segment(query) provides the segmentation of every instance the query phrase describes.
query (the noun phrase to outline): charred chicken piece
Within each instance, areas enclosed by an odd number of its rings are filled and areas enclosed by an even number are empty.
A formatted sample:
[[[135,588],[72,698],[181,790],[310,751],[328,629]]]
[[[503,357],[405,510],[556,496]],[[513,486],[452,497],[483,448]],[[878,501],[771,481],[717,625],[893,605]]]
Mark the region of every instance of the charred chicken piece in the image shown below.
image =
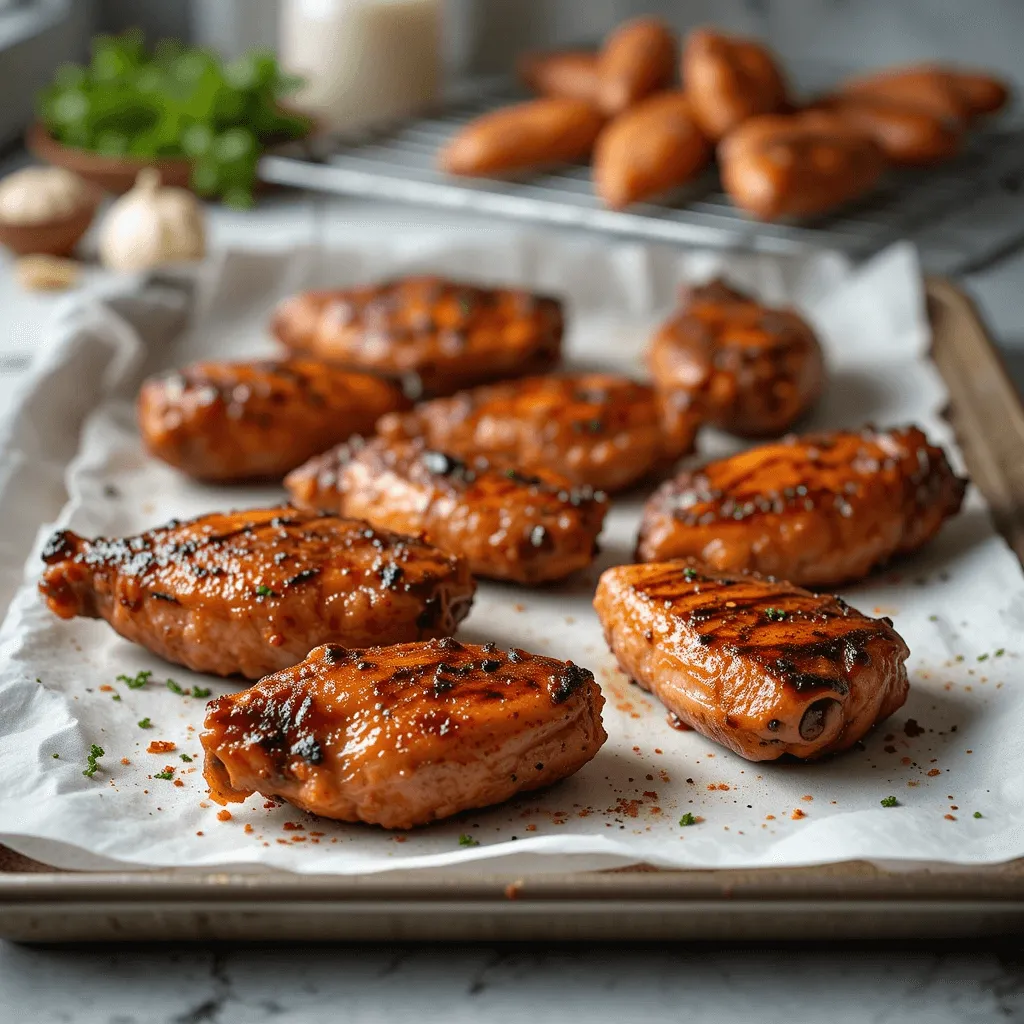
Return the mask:
[[[792,310],[768,308],[719,280],[684,291],[682,308],[655,334],[647,359],[656,388],[684,396],[710,423],[741,436],[779,436],[789,429],[817,401],[823,387],[824,369],[820,344],[810,326]]]
[[[378,434],[392,440],[421,438],[430,447],[465,458],[504,459],[528,472],[548,469],[575,483],[606,491],[623,490],[656,469],[669,465],[691,449],[697,423],[691,412],[672,399],[659,396],[652,388],[609,373],[538,377],[475,389],[420,405],[407,414],[389,414],[378,421]]]
[[[422,442],[389,442],[379,437],[368,442],[353,440],[313,459],[289,475],[285,482],[296,505],[363,519],[378,527],[419,536],[443,549],[466,559],[473,575],[533,584],[560,579],[589,564],[597,551],[597,540],[608,505],[603,494],[547,471],[524,473],[513,467],[478,458],[467,461],[426,447]]]
[[[706,29],[691,32],[683,50],[682,69],[683,85],[690,99],[694,115],[701,129],[710,140],[717,141],[753,116],[780,112],[787,106],[787,90],[784,78],[770,51],[755,41]]]
[[[638,558],[649,563],[693,555],[717,571],[755,570],[810,587],[859,580],[892,557],[917,550],[937,533],[944,520],[959,510],[967,482],[954,475],[942,449],[931,445],[918,427],[880,431],[872,429],[790,437],[706,465],[667,482],[649,499],[644,511],[637,551]]]
[[[773,760],[785,754],[809,759],[847,749],[905,702],[908,690],[906,667],[909,650],[888,619],[870,619],[833,596],[821,595],[754,574],[713,572],[690,559],[611,568],[601,576],[594,602],[608,643],[624,673],[654,694],[682,722],[751,761]]]
[[[143,384],[138,401],[138,423],[146,449],[153,455],[194,478],[207,481],[233,481],[280,478],[313,455],[356,434],[370,432],[380,415],[410,407],[397,385],[367,374],[347,372],[326,364],[302,360],[197,363],[182,370],[151,378]]]
[[[607,737],[600,721],[603,697],[590,672],[578,666],[513,649],[505,653],[492,644],[476,646],[447,639],[354,651],[330,644],[313,650],[301,664],[266,677],[248,690],[211,701],[202,740],[206,752],[205,773],[214,801],[241,802],[254,792],[282,798],[307,812],[344,821],[361,821],[399,830],[430,823],[468,809],[491,805],[568,777],[593,758]]]
[[[256,678],[299,662],[313,646],[330,641],[363,645],[379,640],[402,642],[451,634],[468,612],[475,588],[465,561],[413,538],[374,529],[364,522],[283,507],[203,516],[188,522],[175,522],[134,537],[87,540],[67,530],[57,531],[42,553],[47,566],[39,586],[50,609],[61,618],[103,618],[122,636],[169,660],[200,672]]]
[[[299,294],[279,304],[271,322],[274,334],[291,352],[302,353],[351,369],[374,372],[401,378],[412,395],[444,395],[490,380],[542,372],[559,363],[564,322],[559,301],[516,289],[484,288],[434,277],[413,277],[370,286]]]

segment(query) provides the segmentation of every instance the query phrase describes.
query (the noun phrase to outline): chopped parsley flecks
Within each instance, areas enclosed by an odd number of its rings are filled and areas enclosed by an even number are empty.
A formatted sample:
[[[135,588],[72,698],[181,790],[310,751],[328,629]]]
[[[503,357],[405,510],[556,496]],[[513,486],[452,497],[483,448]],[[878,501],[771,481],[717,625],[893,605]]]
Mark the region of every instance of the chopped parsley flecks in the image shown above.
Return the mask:
[[[973,811],[973,816],[975,819],[979,819],[983,818],[983,814],[979,811],[975,811],[974,813]]]
[[[167,679],[165,686],[172,692],[180,696],[186,697],[207,698],[212,694],[210,688],[202,688],[198,686],[194,686],[190,689],[183,688],[174,679]]]
[[[892,795],[883,798],[880,802],[881,806],[889,808],[898,806],[898,801],[896,797]]]
[[[168,768],[161,772],[154,773],[153,778],[169,781],[173,779],[174,775],[174,768]]]
[[[180,759],[185,762],[193,762],[193,757],[186,753],[180,753]]]
[[[168,678],[165,684],[166,688],[172,692],[182,696],[187,695],[188,691],[182,688],[175,680]]]
[[[274,597],[278,596],[273,590],[272,588],[264,584],[261,584],[256,587],[256,592],[257,596],[262,598],[269,597]]]
[[[146,717],[138,721],[138,726],[144,729],[148,729],[152,727],[152,723],[150,717]]]
[[[54,759],[59,759],[60,755],[56,752],[55,752],[50,755]]]
[[[104,749],[96,744],[92,744],[87,759],[87,768],[83,770],[82,774],[87,777],[93,777],[100,768],[98,761],[99,758],[105,755]]]
[[[933,614],[928,616],[928,621],[933,622],[937,622],[938,620],[938,616]]]
[[[993,657],[1003,657],[1005,654],[1005,648],[998,648],[994,653]]]
[[[115,693],[111,695],[111,700],[120,702],[122,699],[120,694],[116,693]]]
[[[690,812],[685,812],[679,820],[679,825],[683,827],[691,826],[697,824],[697,818]]]
[[[191,696],[197,698],[208,698],[211,694],[211,690],[208,688],[202,688],[194,685],[191,692]]]
[[[458,841],[460,847],[476,847],[480,845],[478,841],[468,834],[461,834]]]
[[[683,570],[683,577],[686,582],[691,582],[697,578],[698,574],[697,570],[691,567],[688,567]]]
[[[985,654],[978,655],[976,660],[979,662],[987,661],[989,657],[989,653],[983,653]]]
[[[783,609],[775,607],[767,607],[764,611],[764,615],[769,621],[778,622],[785,621],[788,617],[788,613]]]
[[[116,681],[124,683],[130,689],[141,689],[149,682],[153,674],[151,670],[144,670],[139,672],[134,676],[130,676],[123,674],[117,676]]]

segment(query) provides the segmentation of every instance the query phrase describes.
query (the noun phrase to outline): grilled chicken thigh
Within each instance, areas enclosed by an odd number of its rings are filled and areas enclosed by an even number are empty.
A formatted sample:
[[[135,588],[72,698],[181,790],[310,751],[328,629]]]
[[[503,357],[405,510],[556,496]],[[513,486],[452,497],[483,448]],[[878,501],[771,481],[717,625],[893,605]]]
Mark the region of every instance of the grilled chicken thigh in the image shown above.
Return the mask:
[[[407,414],[389,414],[378,421],[378,434],[391,439],[423,439],[428,446],[466,458],[503,458],[529,472],[551,470],[574,482],[607,491],[625,489],[657,468],[669,465],[691,449],[698,422],[691,412],[673,398],[659,395],[651,387],[609,374],[537,377],[483,387],[420,405]]]
[[[302,663],[264,679],[245,691],[211,701],[202,740],[206,753],[205,773],[213,800],[242,802],[254,792],[280,797],[305,810],[325,817],[403,828],[426,824],[465,810],[494,804],[569,776],[593,758],[607,737],[600,721],[603,697],[590,672],[578,666],[513,649],[506,654],[494,645],[466,645],[447,639],[353,651],[332,644],[315,649]]]
[[[356,434],[371,432],[377,419],[388,412],[407,408],[410,404],[395,384],[367,374],[347,372],[326,364],[299,360],[201,363],[144,382],[138,399],[138,423],[148,452],[199,480],[220,481],[279,478],[313,455]]]
[[[289,350],[352,369],[385,374],[401,378],[412,395],[445,395],[486,381],[546,371],[559,362],[563,329],[562,309],[559,301],[520,290],[483,288],[434,277],[412,277],[369,286],[299,294],[281,303],[273,316],[272,331]]]
[[[909,427],[883,431],[870,429],[791,437],[713,462],[665,483],[646,504],[636,554],[641,561],[657,561],[695,555],[717,571],[751,569],[806,585],[826,585],[859,579],[894,556],[918,549],[938,531],[943,521],[959,510],[967,482],[954,475],[941,448],[930,445],[920,429]]]
[[[706,420],[723,429],[742,436],[778,436],[791,427],[820,396],[824,373],[820,343],[807,323],[792,310],[768,308],[717,280],[686,291],[682,308],[654,335],[647,361],[657,388],[686,397]]]
[[[450,634],[468,612],[475,588],[466,563],[419,540],[372,528],[365,522],[285,508],[205,515],[186,523],[174,522],[135,537],[87,540],[65,529],[54,534],[43,552],[46,568],[39,586],[51,610],[62,618],[85,617],[106,619],[117,633],[168,660],[201,672],[257,678],[300,661],[312,647],[331,641],[363,646],[376,641],[401,642]]]
[[[771,760],[787,754],[810,759],[847,749],[905,702],[909,686],[904,663],[910,651],[889,620],[868,618],[838,599],[753,574],[713,572],[691,559],[611,568],[601,576],[594,602],[608,643],[624,673],[655,694],[679,720],[752,761]]]
[[[366,442],[354,440],[313,459],[289,475],[286,484],[296,505],[364,519],[379,527],[417,535],[447,551],[467,559],[472,574],[533,584],[562,578],[592,562],[608,503],[602,494],[546,471],[529,474],[479,458],[467,462],[424,446],[423,442],[390,442],[379,438]]]

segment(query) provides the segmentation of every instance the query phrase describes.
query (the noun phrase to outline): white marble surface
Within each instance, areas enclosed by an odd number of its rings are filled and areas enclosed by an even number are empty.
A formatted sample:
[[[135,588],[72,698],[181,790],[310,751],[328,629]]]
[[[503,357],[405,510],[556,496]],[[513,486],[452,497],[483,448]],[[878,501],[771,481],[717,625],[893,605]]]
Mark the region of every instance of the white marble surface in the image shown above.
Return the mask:
[[[574,1018],[585,1022],[738,1021],[920,1022],[924,1024],[1024,1020],[1024,949],[1019,942],[986,947],[972,941],[946,945],[809,947],[793,944],[771,947],[543,947],[439,946],[209,949],[157,946],[138,948],[35,949],[0,943],[0,1022],[62,1022],[66,1024],[246,1024],[335,1021],[353,1024],[414,1019],[421,1024],[475,1020],[540,1023]],[[468,225],[410,210],[380,210],[334,200],[277,195],[254,214],[217,213],[212,222],[212,244],[286,245],[377,230],[460,231]],[[0,413],[8,409],[57,299],[22,294],[12,280],[9,261],[0,265]],[[1001,341],[1018,353],[1019,382],[1024,384],[1024,334],[1019,313],[1024,283],[1024,255],[966,280]],[[500,233],[500,227],[482,224],[473,229]]]

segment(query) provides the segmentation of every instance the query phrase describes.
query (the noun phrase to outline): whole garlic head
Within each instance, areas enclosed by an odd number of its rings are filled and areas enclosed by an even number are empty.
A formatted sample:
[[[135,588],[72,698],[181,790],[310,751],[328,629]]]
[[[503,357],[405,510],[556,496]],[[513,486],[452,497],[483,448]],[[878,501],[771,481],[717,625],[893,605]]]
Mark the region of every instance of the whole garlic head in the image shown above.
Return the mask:
[[[140,170],[134,187],[112,205],[100,228],[99,252],[103,265],[116,270],[137,271],[175,262],[201,259],[205,253],[205,217],[202,203],[186,189],[162,186],[159,172],[152,168]]]
[[[7,224],[23,226],[42,224],[62,220],[95,206],[96,195],[81,178],[66,169],[55,167],[29,167],[13,173],[0,180],[0,221]]]

